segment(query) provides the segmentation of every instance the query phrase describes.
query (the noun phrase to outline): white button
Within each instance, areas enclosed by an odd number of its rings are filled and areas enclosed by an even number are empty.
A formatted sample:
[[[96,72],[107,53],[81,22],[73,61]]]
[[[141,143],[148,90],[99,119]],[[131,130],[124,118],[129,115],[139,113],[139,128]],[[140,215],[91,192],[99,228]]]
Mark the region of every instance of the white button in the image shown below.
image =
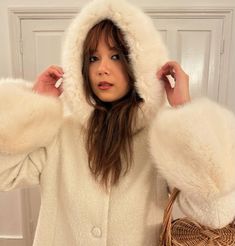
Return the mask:
[[[98,227],[93,227],[91,231],[92,235],[95,237],[100,238],[102,236],[102,232],[100,228]]]

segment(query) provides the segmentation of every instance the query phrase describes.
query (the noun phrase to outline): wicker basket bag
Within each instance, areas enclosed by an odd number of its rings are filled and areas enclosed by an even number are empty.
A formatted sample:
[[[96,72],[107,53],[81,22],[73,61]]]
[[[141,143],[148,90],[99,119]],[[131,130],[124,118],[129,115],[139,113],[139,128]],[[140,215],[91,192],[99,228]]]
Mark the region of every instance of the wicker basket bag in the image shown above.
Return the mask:
[[[194,221],[187,218],[172,220],[172,211],[174,202],[180,191],[175,188],[172,193],[170,197],[169,201],[164,214],[163,225],[161,237],[160,246],[231,246],[235,246],[235,220],[227,226],[220,229],[213,229],[202,225]]]

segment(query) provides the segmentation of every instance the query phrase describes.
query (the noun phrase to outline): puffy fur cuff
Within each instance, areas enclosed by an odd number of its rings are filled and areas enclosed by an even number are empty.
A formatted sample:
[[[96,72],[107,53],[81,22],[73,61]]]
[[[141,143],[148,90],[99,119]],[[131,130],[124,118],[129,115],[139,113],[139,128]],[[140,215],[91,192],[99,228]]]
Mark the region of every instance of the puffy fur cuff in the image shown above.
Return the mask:
[[[222,228],[230,223],[234,220],[235,210],[235,191],[230,193],[216,199],[198,199],[192,201],[182,194],[179,196],[178,203],[181,209],[187,216],[192,218],[202,224],[214,228]]]
[[[179,188],[183,194],[194,199],[216,199],[229,193],[235,189],[235,117],[230,111],[207,99],[198,99],[192,102],[177,108],[170,108],[162,110],[154,121],[150,133],[150,140],[151,152],[159,170],[166,179],[170,186]]]
[[[62,107],[59,99],[34,93],[31,89],[31,83],[22,80],[12,79],[2,79],[0,82],[0,152],[5,153],[14,154],[30,152],[36,148],[46,146],[58,132],[62,122]]]

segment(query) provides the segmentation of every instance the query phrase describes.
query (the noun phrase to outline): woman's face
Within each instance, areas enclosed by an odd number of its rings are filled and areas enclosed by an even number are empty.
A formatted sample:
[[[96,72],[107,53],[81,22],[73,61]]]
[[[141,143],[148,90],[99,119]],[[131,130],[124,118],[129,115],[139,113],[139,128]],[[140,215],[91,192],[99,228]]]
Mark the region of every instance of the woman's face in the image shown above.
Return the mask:
[[[106,102],[113,102],[118,100],[125,96],[129,92],[129,87],[128,76],[120,59],[117,50],[114,48],[109,47],[106,43],[103,35],[101,35],[96,51],[90,56],[89,73],[89,78],[93,92],[101,101]]]

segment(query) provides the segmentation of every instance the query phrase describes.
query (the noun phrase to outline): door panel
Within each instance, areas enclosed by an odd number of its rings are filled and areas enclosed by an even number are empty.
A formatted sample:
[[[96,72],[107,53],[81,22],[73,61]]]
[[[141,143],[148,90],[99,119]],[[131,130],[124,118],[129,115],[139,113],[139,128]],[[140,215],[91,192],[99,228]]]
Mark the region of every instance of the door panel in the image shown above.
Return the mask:
[[[22,205],[23,205],[23,201],[24,197],[23,190],[16,190],[5,193],[3,192],[0,193],[0,246],[24,246],[28,245],[29,241],[31,240],[31,236],[28,233],[27,228],[27,224],[26,222],[28,217],[25,210]]]
[[[35,80],[35,76],[45,69],[48,66],[52,64],[60,64],[61,52],[61,48],[63,40],[64,32],[67,26],[70,21],[65,19],[61,20],[49,20],[23,20],[21,26],[22,24],[22,37],[23,59],[23,68],[24,78],[33,81]]]

